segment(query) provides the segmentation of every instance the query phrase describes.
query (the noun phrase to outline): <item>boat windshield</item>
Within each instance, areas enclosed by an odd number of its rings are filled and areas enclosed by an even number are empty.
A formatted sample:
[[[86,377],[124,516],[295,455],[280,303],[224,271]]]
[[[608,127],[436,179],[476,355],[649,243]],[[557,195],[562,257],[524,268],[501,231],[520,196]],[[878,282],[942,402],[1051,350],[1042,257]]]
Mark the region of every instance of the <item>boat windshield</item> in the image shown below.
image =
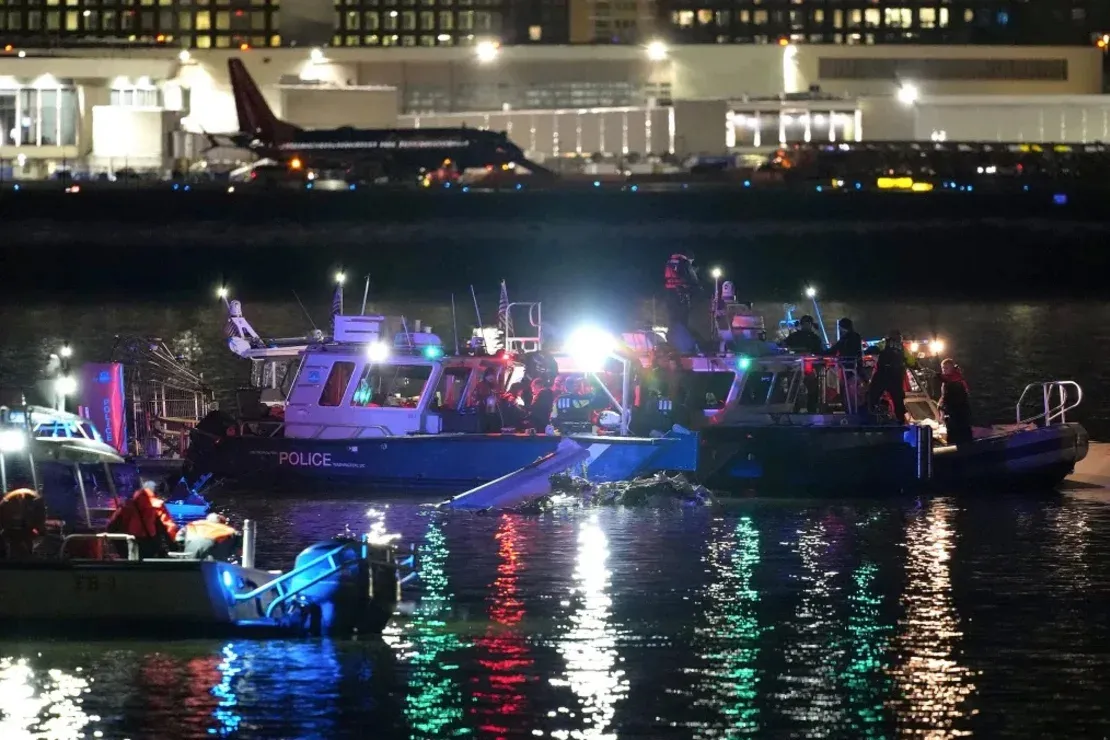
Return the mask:
[[[433,408],[441,409],[458,410],[461,404],[466,398],[465,394],[466,388],[471,372],[470,367],[447,367],[440,379],[433,402]]]
[[[352,407],[391,407],[414,408],[418,403],[433,368],[429,365],[386,365],[374,363],[367,365],[360,378],[351,402]]]

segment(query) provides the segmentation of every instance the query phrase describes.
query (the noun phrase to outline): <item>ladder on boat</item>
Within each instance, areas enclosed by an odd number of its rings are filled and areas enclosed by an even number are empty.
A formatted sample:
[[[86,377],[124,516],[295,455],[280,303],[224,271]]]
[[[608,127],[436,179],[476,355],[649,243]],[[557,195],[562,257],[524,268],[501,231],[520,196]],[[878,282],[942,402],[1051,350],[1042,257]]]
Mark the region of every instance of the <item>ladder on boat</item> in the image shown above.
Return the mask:
[[[1015,407],[1016,424],[1039,423],[1043,426],[1066,423],[1067,413],[1079,406],[1082,401],[1083,393],[1081,386],[1075,381],[1066,380],[1062,381],[1051,381],[1028,384],[1024,389]],[[1041,403],[1041,412],[1024,418],[1021,411],[1029,396],[1029,403],[1036,397],[1032,392],[1040,389]]]

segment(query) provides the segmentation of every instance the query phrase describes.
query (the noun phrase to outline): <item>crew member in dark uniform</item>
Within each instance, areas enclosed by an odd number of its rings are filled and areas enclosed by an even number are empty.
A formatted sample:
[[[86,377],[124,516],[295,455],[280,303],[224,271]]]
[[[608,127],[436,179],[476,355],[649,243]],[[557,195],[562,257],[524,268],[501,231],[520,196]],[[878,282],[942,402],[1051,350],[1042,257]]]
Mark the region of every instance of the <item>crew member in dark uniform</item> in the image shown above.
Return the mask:
[[[693,352],[696,348],[696,342],[689,326],[689,316],[693,294],[699,285],[697,273],[693,263],[693,256],[676,253],[670,256],[666,263],[664,273],[664,283],[668,321],[668,342],[683,352]]]
[[[941,394],[939,404],[940,409],[944,415],[947,431],[948,444],[959,445],[973,441],[970,403],[968,386],[960,368],[953,359],[945,359],[941,365]]]
[[[821,355],[824,351],[823,341],[816,332],[814,326],[814,319],[808,315],[801,317],[799,329],[787,336],[783,343],[784,347],[794,353],[808,355]],[[817,413],[819,396],[819,382],[814,368],[810,366],[805,369],[803,377],[803,384],[806,391],[806,413],[811,414]]]
[[[895,422],[904,423],[906,414],[904,385],[906,368],[906,362],[902,336],[899,330],[892,330],[885,341],[885,345],[879,353],[876,360],[876,367],[868,392],[869,405],[874,408],[879,404],[884,393],[889,394],[892,402]]]
[[[863,344],[861,336],[854,331],[852,319],[846,317],[839,319],[840,336],[837,342],[824,354],[841,358],[854,358],[858,360],[863,355]]]

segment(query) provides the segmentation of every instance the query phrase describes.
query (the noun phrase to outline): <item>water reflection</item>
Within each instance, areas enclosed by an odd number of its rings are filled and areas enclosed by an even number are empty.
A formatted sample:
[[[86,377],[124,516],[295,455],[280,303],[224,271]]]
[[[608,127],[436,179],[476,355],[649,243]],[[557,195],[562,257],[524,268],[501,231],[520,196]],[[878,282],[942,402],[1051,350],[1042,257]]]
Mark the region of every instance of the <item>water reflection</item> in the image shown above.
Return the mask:
[[[950,562],[955,543],[953,530],[954,506],[946,500],[936,499],[929,503],[926,510],[916,512],[907,528],[906,543],[907,550],[906,583],[902,598],[905,614],[894,646],[902,661],[892,670],[900,698],[892,702],[901,734],[918,736],[933,740],[967,735],[965,701],[975,689],[970,669],[959,662],[962,633],[952,598]]]
[[[397,649],[400,658],[410,663],[409,684],[405,713],[414,738],[436,738],[449,736],[451,728],[458,728],[463,718],[463,697],[458,663],[452,662],[465,645],[447,623],[455,596],[451,590],[446,568],[449,552],[441,523],[433,518],[417,553],[423,592],[413,616],[400,635],[391,635],[391,641]]]
[[[496,535],[499,561],[488,613],[490,624],[485,635],[474,642],[478,653],[478,663],[484,670],[472,680],[477,686],[472,694],[477,704],[470,712],[479,718],[479,731],[501,738],[512,732],[514,728],[528,724],[529,720],[523,688],[529,680],[534,660],[530,657],[525,635],[519,626],[525,615],[525,606],[518,592],[518,580],[527,553],[528,529],[535,529],[535,521],[507,514],[502,516]]]
[[[87,714],[82,707],[83,695],[90,691],[89,680],[57,669],[36,671],[26,660],[7,657],[0,659],[0,736],[6,740],[30,740],[34,738],[50,738],[54,740],[75,740],[86,737],[85,727],[100,721],[100,717]]]
[[[1056,567],[1056,577],[1064,579],[1064,589],[1085,592],[1091,585],[1086,553],[1090,536],[1090,526],[1087,507],[1081,505],[1056,506],[1047,513],[1047,522],[1054,539],[1048,550]]]
[[[623,671],[614,668],[618,661],[617,634],[611,622],[612,602],[609,592],[612,574],[608,567],[609,550],[607,537],[595,516],[580,525],[576,563],[574,574],[576,585],[573,591],[578,607],[570,616],[570,629],[558,642],[558,649],[567,664],[563,679],[551,679],[552,686],[568,686],[579,699],[580,711],[585,727],[576,731],[556,730],[551,732],[552,737],[610,739],[617,735],[609,730],[614,718],[616,705],[629,690]]]
[[[843,715],[837,684],[838,665],[844,656],[844,648],[839,638],[833,603],[837,588],[834,582],[836,572],[830,561],[830,545],[824,522],[809,522],[799,533],[794,547],[802,563],[800,600],[791,623],[787,627],[789,641],[783,647],[784,672],[779,678],[787,689],[775,695],[783,715],[805,730],[808,737],[825,737],[840,723]]]
[[[698,723],[693,726],[695,738],[729,738],[754,735],[760,729],[760,713],[757,701],[761,677],[756,665],[760,652],[760,639],[763,632],[758,619],[759,593],[753,585],[753,571],[760,561],[759,533],[751,517],[743,516],[733,527],[721,520],[715,522],[709,541],[707,560],[711,580],[706,588],[706,610],[704,625],[695,629],[695,639],[705,652],[702,657],[710,665],[697,672],[700,676],[694,683],[694,706],[705,707],[718,715],[714,721]]]
[[[883,622],[881,616],[882,599],[875,590],[875,580],[878,569],[874,563],[865,560],[852,574],[852,592],[849,598],[850,610],[848,620],[849,648],[848,661],[841,678],[848,695],[849,716],[846,723],[853,737],[872,739],[885,738],[888,719],[884,704],[890,688],[887,674],[888,651],[892,625]]]

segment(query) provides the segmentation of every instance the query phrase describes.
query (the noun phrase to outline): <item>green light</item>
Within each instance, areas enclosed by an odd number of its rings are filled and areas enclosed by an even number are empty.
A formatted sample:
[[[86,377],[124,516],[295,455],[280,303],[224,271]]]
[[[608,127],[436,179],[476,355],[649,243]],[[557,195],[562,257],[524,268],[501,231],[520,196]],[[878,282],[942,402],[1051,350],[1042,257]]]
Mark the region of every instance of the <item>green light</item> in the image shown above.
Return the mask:
[[[747,370],[750,366],[751,362],[751,358],[744,356],[740,356],[737,360],[737,366],[739,370]]]
[[[438,346],[426,346],[422,351],[424,357],[430,360],[440,359],[445,354],[442,348]]]

